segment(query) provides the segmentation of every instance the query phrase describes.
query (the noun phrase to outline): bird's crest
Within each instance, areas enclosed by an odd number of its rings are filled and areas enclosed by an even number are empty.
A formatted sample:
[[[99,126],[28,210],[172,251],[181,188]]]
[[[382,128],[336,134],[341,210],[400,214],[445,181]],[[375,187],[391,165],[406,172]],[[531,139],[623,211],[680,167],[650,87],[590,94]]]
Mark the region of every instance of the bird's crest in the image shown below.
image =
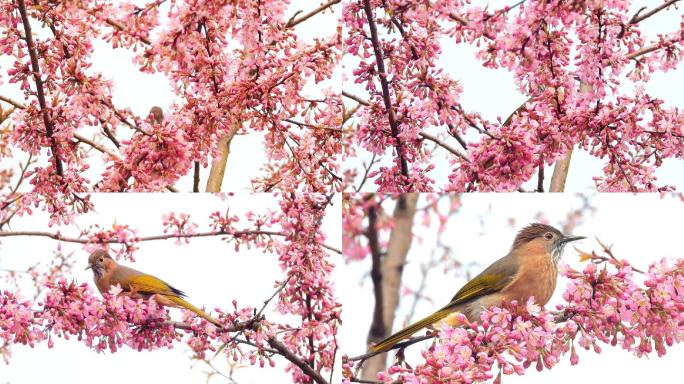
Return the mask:
[[[526,243],[544,235],[545,233],[550,232],[554,233],[559,237],[563,237],[562,232],[552,226],[540,223],[532,223],[519,231],[512,245],[512,250]]]

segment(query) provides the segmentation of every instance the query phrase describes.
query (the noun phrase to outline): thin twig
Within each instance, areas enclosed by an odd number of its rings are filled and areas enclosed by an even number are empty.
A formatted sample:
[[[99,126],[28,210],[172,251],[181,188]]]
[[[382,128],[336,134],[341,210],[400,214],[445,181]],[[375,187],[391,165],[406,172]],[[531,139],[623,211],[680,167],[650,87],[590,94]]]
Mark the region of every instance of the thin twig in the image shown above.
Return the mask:
[[[343,90],[341,95],[355,101],[360,104],[366,106],[370,106],[370,103],[367,101],[359,97],[348,92]]]
[[[281,120],[298,126],[301,127],[313,129],[320,129],[329,130],[335,132],[342,132],[343,130],[339,128],[335,127],[331,127],[318,125],[314,125],[290,119],[285,119]]]
[[[377,154],[373,153],[373,155],[368,166],[365,166],[365,161],[364,163],[364,167],[365,169],[363,177],[359,186],[355,189],[357,193],[360,192],[362,188],[366,181],[367,181],[370,170],[375,162]]]
[[[290,280],[292,276],[290,276],[285,282],[281,284],[279,288],[266,300],[263,303],[261,309],[247,322],[254,324],[262,320],[262,315],[265,309],[275,296],[279,294],[285,287]],[[236,341],[239,336],[241,335],[243,330],[248,328],[244,328],[241,330],[228,341],[222,344],[217,350],[213,358],[216,358],[227,346]]]
[[[202,232],[178,235],[174,234],[168,234],[143,237],[137,237],[125,240],[131,242],[153,241],[182,238],[197,238],[228,235],[228,236],[239,237],[249,235],[280,236],[288,236],[288,234],[283,232],[268,231],[262,230],[241,230],[243,231],[226,232],[228,231]],[[100,244],[117,244],[126,242],[118,239],[94,240],[63,236],[59,232],[55,233],[36,231],[15,231],[13,232],[0,232],[0,237],[10,237],[27,236],[44,237],[59,241],[83,244],[89,244],[93,243]],[[329,245],[321,244],[322,247],[339,254],[343,254],[340,250]]]
[[[459,151],[455,148],[449,145],[438,138],[437,137],[425,132],[420,132],[419,135],[425,139],[429,140],[435,143],[441,147],[452,153],[456,155],[467,162],[470,162],[469,158],[464,154]]]
[[[371,357],[384,353],[388,352],[392,350],[404,348],[416,343],[426,340],[431,339],[436,337],[438,335],[435,333],[430,333],[425,335],[411,338],[405,341],[398,343],[394,345],[388,349],[383,351],[374,352],[370,352],[360,355],[348,358],[349,361],[364,361]]]
[[[221,333],[242,332],[243,330],[253,328],[254,322],[250,320],[238,323],[230,327],[217,327],[217,332]],[[159,325],[165,326],[170,325],[177,329],[189,330],[193,330],[195,329],[192,324],[174,321],[164,321]]]
[[[670,0],[657,7],[652,10],[641,15],[639,14],[647,7],[643,7],[637,11],[629,21],[628,24],[632,25],[640,22],[652,16],[666,8],[676,3],[681,0]]]
[[[319,13],[323,12],[323,11],[332,6],[341,2],[341,0],[332,0],[327,3],[321,5],[314,10],[298,17],[297,16],[301,11],[297,12],[290,18],[285,26],[289,28],[293,27],[305,21]]]
[[[115,159],[120,160],[119,156],[107,148],[77,133],[74,133],[73,136],[77,141],[82,143],[87,144],[102,153],[105,153],[111,156]]]

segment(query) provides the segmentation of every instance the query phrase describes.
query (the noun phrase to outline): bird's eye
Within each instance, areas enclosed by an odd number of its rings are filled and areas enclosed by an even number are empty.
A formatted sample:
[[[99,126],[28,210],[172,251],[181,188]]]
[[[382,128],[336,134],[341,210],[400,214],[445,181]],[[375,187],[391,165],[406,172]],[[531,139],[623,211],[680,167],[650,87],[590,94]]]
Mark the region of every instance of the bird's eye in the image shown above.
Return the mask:
[[[551,240],[553,238],[553,234],[550,232],[548,232],[544,234],[544,238],[547,240]]]
[[[104,258],[102,257],[98,260],[101,262],[105,261],[104,260]]]

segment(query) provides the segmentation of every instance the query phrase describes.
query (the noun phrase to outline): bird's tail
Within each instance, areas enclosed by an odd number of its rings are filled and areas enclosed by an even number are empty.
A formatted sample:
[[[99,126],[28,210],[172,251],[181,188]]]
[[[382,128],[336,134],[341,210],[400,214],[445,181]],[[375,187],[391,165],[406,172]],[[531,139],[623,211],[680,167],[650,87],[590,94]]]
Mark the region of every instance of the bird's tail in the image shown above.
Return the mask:
[[[189,310],[220,328],[224,326],[220,322],[209,315],[200,309],[194,306],[182,298],[177,296],[166,296],[169,300],[180,306]]]
[[[384,352],[392,348],[396,344],[402,340],[410,336],[421,329],[437,322],[448,316],[454,310],[450,309],[444,308],[429,316],[414,323],[383,340],[371,347],[371,352]]]

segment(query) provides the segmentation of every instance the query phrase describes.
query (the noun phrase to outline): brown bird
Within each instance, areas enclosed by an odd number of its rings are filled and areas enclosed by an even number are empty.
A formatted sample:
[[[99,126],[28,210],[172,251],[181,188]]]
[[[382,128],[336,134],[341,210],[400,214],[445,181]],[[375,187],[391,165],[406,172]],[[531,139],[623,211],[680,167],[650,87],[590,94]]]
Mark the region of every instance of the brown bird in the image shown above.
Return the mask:
[[[95,250],[89,257],[87,269],[92,269],[94,276],[94,281],[100,293],[104,293],[109,292],[111,286],[119,284],[123,291],[129,293],[133,296],[139,295],[144,298],[154,297],[155,301],[161,305],[173,307],[182,307],[187,309],[217,326],[223,327],[218,321],[207,314],[203,311],[184,300],[185,294],[167,283],[153,276],[119,264],[104,250]]]
[[[391,349],[394,345],[423,328],[430,326],[457,312],[464,314],[470,322],[479,321],[481,312],[490,307],[515,300],[519,303],[525,303],[532,296],[537,305],[543,306],[549,301],[556,287],[558,262],[567,243],[586,238],[581,236],[567,236],[549,225],[534,223],[524,228],[518,233],[508,254],[495,262],[461,288],[446,306],[429,316],[384,339],[371,347],[372,352],[383,352]]]
[[[150,119],[150,122],[156,122],[157,124],[161,123],[164,119],[163,111],[160,107],[156,106],[152,106],[148,114],[148,118]]]

